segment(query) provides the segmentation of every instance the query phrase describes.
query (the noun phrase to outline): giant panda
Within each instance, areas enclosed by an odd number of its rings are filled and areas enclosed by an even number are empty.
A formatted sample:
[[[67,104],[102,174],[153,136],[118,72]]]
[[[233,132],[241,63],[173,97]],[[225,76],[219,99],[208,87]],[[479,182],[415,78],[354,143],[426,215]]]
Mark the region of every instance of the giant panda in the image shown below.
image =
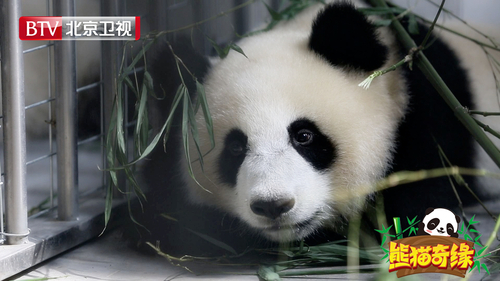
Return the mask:
[[[174,237],[180,236],[195,248],[196,233],[207,233],[222,240],[229,236],[245,237],[242,244],[247,246],[256,241],[265,241],[271,245],[321,237],[331,241],[335,234],[345,235],[347,222],[355,217],[367,218],[374,213],[375,194],[383,194],[386,216],[413,217],[430,205],[455,210],[459,204],[446,177],[423,180],[377,192],[373,185],[390,173],[443,167],[438,150],[438,144],[454,166],[473,167],[478,160],[478,149],[471,136],[419,70],[404,66],[375,79],[367,90],[357,85],[373,72],[392,66],[407,54],[389,27],[375,27],[372,21],[355,8],[366,6],[362,1],[328,1],[308,8],[291,20],[279,24],[272,30],[242,39],[238,44],[246,55],[231,51],[226,58],[209,60],[200,55],[189,53],[190,42],[173,46],[173,51],[203,83],[213,123],[215,146],[212,150],[201,109],[196,115],[204,164],[201,168],[194,143],[190,143],[192,168],[196,181],[190,176],[179,136],[181,129],[180,123],[173,126],[166,145],[160,144],[142,165],[142,178],[148,189],[148,203],[136,217],[147,230],[142,232],[143,241],[167,243],[167,252],[179,246]],[[459,56],[441,39],[434,37],[425,54],[463,106],[475,109],[475,94],[480,87],[493,82],[491,72],[476,82],[472,81]],[[154,133],[158,131],[169,113],[172,97],[180,81],[170,47],[166,44],[160,46],[148,60],[158,96],[168,94],[166,99],[150,101]],[[419,34],[412,35],[417,45],[421,43],[427,29],[422,25]],[[462,202],[467,204],[472,196],[457,186]],[[476,179],[465,177],[471,187],[476,185]],[[186,80],[192,93],[196,88],[194,82]],[[483,94],[495,99],[494,90]]]

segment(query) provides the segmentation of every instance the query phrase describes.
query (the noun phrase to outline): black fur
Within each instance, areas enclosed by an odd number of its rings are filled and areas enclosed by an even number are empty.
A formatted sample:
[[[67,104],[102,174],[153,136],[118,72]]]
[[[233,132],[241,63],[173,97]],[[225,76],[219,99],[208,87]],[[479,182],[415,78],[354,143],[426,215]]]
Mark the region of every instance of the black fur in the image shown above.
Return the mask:
[[[452,111],[425,77],[419,69],[410,70],[405,66],[404,73],[409,88],[410,100],[408,111],[398,130],[396,151],[391,172],[408,170],[413,171],[426,169],[443,168],[439,155],[438,146],[439,144],[452,164],[461,167],[472,167],[474,158],[473,139],[470,134],[458,120]],[[403,186],[388,189],[383,192],[387,214],[391,221],[393,216],[408,217],[412,218],[417,215],[421,216],[425,206],[433,206],[453,210],[459,205],[447,176],[407,184]],[[473,107],[472,96],[466,71],[461,67],[458,59],[452,50],[440,39],[432,40],[432,44],[424,53],[461,104],[469,108]],[[463,203],[470,203],[472,197],[461,185],[456,185]],[[421,43],[428,29],[421,25],[419,34],[412,36],[417,45]],[[473,187],[475,182],[474,178],[470,177],[463,177]],[[405,55],[407,51],[401,46],[401,58]]]
[[[295,150],[316,169],[320,171],[329,168],[334,161],[336,155],[335,151],[335,147],[330,139],[319,130],[315,123],[308,119],[302,118],[291,123],[287,129],[289,134],[290,142]],[[310,140],[306,143],[302,143],[297,140],[303,134],[310,134]]]
[[[175,121],[171,129],[165,151],[161,142],[144,162],[141,171],[142,186],[149,188],[146,193],[147,201],[141,206],[136,202],[132,209],[134,217],[143,227],[131,222],[126,229],[125,233],[132,247],[137,247],[145,253],[155,253],[145,242],[149,242],[154,245],[158,242],[164,252],[174,255],[216,256],[229,255],[228,251],[209,242],[196,233],[204,234],[229,245],[239,254],[251,248],[277,247],[275,243],[266,240],[252,229],[235,217],[214,208],[196,205],[188,200],[184,181],[180,174],[186,172],[179,167],[179,162],[183,156],[182,149],[180,120],[181,116],[180,108],[175,114]],[[158,43],[148,58],[149,70],[153,78],[155,93],[162,99],[150,98],[148,108],[153,129],[153,133],[157,133],[168,116],[175,92],[180,83],[180,79],[173,55],[166,43]],[[171,42],[175,53],[201,82],[209,68],[209,61],[193,49],[189,40],[180,39],[175,42]],[[193,100],[196,86],[189,73],[183,71],[183,76]]]
[[[235,186],[237,182],[237,176],[239,169],[245,158],[247,150],[247,142],[248,138],[241,130],[237,129],[232,129],[227,135],[224,141],[224,148],[218,160],[218,167],[219,177],[221,181],[226,183],[231,186]]]
[[[147,186],[153,187],[148,194],[152,202],[145,206],[145,212],[136,214],[136,218],[150,230],[150,234],[138,227],[144,241],[154,242],[160,240],[168,245],[171,253],[178,249],[183,254],[199,252],[202,243],[205,251],[210,254],[210,246],[186,228],[210,235],[235,247],[240,244],[240,249],[263,240],[256,239],[257,235],[246,227],[241,228],[239,220],[216,210],[191,205],[185,197],[185,189],[179,175],[170,171],[178,171],[179,149],[182,144],[178,138],[170,138],[166,154],[160,144],[144,166],[142,174]],[[420,71],[406,69],[405,74],[411,95],[409,111],[398,131],[397,148],[392,171],[429,169],[442,167],[436,144],[441,146],[453,165],[471,167],[473,144],[470,136]],[[387,48],[378,41],[374,27],[348,3],[343,3],[328,6],[315,21],[309,44],[311,49],[328,60],[332,65],[368,71],[381,67],[387,58]],[[434,206],[453,209],[457,204],[447,178],[426,180],[383,191],[387,215],[392,221],[392,216],[412,218],[423,211],[423,206]],[[316,125],[309,120],[300,119],[291,124],[288,129],[290,141],[294,148],[318,170],[328,169],[336,158],[334,142],[320,132]],[[154,57],[151,72],[153,76],[156,93],[167,93],[167,99],[155,102],[155,109],[151,111],[154,128],[159,128],[166,118],[173,94],[180,82],[170,49],[164,46],[162,50]],[[471,96],[464,70],[459,66],[457,58],[450,49],[439,40],[435,40],[432,45],[425,53],[462,104],[471,107]],[[208,62],[188,46],[174,46],[174,51],[200,79],[208,69]],[[232,185],[236,183],[237,172],[245,154],[231,153],[232,137],[228,136],[225,143],[225,149],[219,161],[220,170],[226,170],[222,158],[243,157],[231,165],[236,168],[228,174],[220,172],[221,178]],[[313,132],[314,147],[305,147],[293,139],[304,128]],[[421,25],[419,35],[414,38],[418,45],[427,31]],[[190,93],[196,87],[186,72],[187,80]],[[180,220],[176,223],[166,219],[159,214],[167,214]],[[240,145],[246,149],[246,139],[239,135]],[[174,126],[171,133],[175,136],[179,131],[179,126]],[[401,48],[401,58],[408,53]],[[462,195],[462,202],[471,197]],[[235,237],[243,238],[233,244]],[[473,184],[472,179],[466,179]],[[179,243],[184,240],[189,243]]]
[[[312,31],[309,41],[309,48],[323,57],[334,66],[338,66],[345,67],[349,69],[360,69],[366,71],[372,71],[381,67],[387,59],[388,49],[378,41],[376,29],[372,24],[368,22],[363,14],[357,11],[351,3],[347,2],[339,2],[328,6],[318,15],[313,24]]]

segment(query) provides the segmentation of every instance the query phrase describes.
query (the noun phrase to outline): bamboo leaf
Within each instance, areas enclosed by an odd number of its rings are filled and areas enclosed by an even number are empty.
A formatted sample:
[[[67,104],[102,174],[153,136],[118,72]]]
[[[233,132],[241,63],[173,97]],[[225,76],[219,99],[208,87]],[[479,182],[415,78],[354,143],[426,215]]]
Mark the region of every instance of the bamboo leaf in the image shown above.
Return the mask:
[[[178,222],[178,219],[175,218],[164,213],[161,213],[160,216],[172,221]]]
[[[151,233],[145,226],[141,224],[134,218],[132,214],[133,214],[131,207],[131,198],[128,196],[130,196],[127,192],[127,200],[129,215],[130,218],[133,223],[141,227],[149,233]]]
[[[121,170],[125,168],[126,167],[131,166],[144,159],[152,152],[161,138],[163,134],[168,135],[169,131],[165,129],[170,128],[174,116],[174,112],[183,96],[180,94],[174,98],[174,101],[172,105],[172,110],[171,110],[167,119],[163,125],[159,133],[155,136],[151,142],[144,150],[141,156],[135,159],[130,162],[124,164],[120,167],[116,167],[111,170]],[[179,87],[180,90],[183,87]]]
[[[118,153],[125,153],[126,149],[125,140],[125,134],[123,129],[124,123],[124,114],[123,110],[124,110],[122,99],[122,95],[117,93],[116,98],[116,137],[118,145]],[[118,89],[118,93],[121,93],[122,88],[122,84],[118,83],[117,87]]]
[[[486,272],[487,273],[489,274],[487,275],[491,275],[486,265],[487,264],[482,263],[481,266]]]
[[[133,69],[139,61],[140,60],[144,57],[146,52],[150,49],[152,45],[156,40],[151,40],[145,45],[143,45],[143,47],[136,55],[133,59],[129,66],[126,67],[120,75],[119,80],[123,80],[125,76],[127,76]]]
[[[200,237],[209,242],[229,252],[234,255],[238,255],[234,248],[233,248],[227,244],[211,237],[202,233],[186,228],[186,229]]]
[[[167,121],[161,131],[165,130],[165,133],[163,139],[163,145],[165,152],[166,150],[166,145],[169,135],[170,130],[172,123],[175,111],[176,111],[179,104],[183,96],[183,92],[185,91],[185,85],[181,84],[178,88],[175,95],[174,100],[174,101],[171,106],[169,115],[167,119]]]
[[[194,174],[191,162],[190,152],[189,145],[189,133],[188,129],[189,121],[189,105],[190,107],[189,98],[189,94],[186,88],[183,92],[183,105],[182,128],[182,137],[185,157],[187,161],[188,167],[188,172],[190,176],[195,182],[199,186],[204,190],[210,193],[212,193],[202,186],[197,180]]]
[[[259,277],[266,281],[280,281],[281,279],[278,273],[276,273],[275,268],[274,266],[261,266],[258,271],[258,273]]]
[[[479,256],[483,255],[482,254],[486,249],[486,247],[484,247],[481,249],[476,251],[476,255]]]
[[[415,216],[411,221],[407,216],[407,221],[409,225],[412,225],[414,223],[418,216]]]
[[[143,142],[144,138],[142,134],[144,132],[142,129],[143,124],[144,120],[147,113],[146,104],[147,106],[148,93],[147,88],[145,83],[143,83],[140,95],[139,104],[137,111],[136,127],[135,129],[134,136],[137,137],[137,141],[136,145],[137,151],[141,156],[143,149],[143,145],[145,145],[145,142]],[[147,135],[146,137],[147,140]],[[147,134],[147,130],[146,133]]]
[[[100,236],[104,233],[107,228],[108,223],[111,216],[112,207],[113,197],[113,187],[110,182],[107,187],[106,198],[104,216],[104,227],[102,231],[99,235]]]
[[[410,34],[419,34],[419,30],[418,25],[416,18],[416,16],[412,13],[409,14],[408,26],[408,30]]]
[[[267,3],[263,2],[272,18],[273,21],[281,21],[283,18],[282,14],[279,13],[274,10],[270,7],[269,7]]]
[[[211,148],[215,148],[215,142],[213,128],[213,123],[208,104],[205,91],[203,85],[196,80],[197,94],[199,102],[200,100],[201,107],[203,111],[204,117],[206,124],[207,131],[209,135],[211,144]]]
[[[111,117],[107,134],[106,139],[107,156],[106,156],[108,163],[109,167],[114,167],[115,156],[113,139],[113,133],[116,127],[116,118],[112,118],[115,116],[116,109],[116,96],[113,102],[113,108],[112,110]],[[111,170],[109,171],[110,177],[114,186],[117,186],[117,181],[118,183],[116,172]]]
[[[387,236],[384,235],[382,238],[381,246],[382,245],[384,245],[387,239]]]
[[[228,56],[229,51],[229,47],[223,48],[222,48],[214,41],[210,38],[207,37],[208,41],[209,41],[216,51],[218,55],[221,59],[223,59]]]
[[[131,77],[126,76],[125,75],[123,80],[128,87],[136,96],[138,99],[138,91],[135,86],[131,79],[129,78]]]
[[[373,22],[374,25],[377,26],[381,27],[384,26],[389,26],[392,22],[392,20],[388,19],[384,19],[386,20],[378,20]]]
[[[247,58],[248,60],[248,58],[241,48],[237,45],[233,43],[229,45],[230,48],[241,54]]]
[[[203,157],[200,146],[200,140],[194,112],[193,108],[191,105],[192,103],[189,94],[188,95],[187,93],[186,98],[187,99],[189,104],[188,109],[188,121],[190,125],[191,136],[192,138],[198,153],[198,157],[202,171],[204,166]]]
[[[471,225],[479,223],[479,221],[474,221],[475,215],[473,215],[469,222],[469,225]]]

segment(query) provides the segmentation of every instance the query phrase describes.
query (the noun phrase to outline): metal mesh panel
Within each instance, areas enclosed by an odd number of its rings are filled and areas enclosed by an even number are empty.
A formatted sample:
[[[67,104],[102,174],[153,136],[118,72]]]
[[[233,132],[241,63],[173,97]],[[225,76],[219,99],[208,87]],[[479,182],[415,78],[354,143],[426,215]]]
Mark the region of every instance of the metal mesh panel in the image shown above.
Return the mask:
[[[40,41],[22,41],[21,64],[14,69],[25,77],[19,77],[3,68],[0,78],[10,83],[15,82],[25,89],[24,111],[14,114],[16,120],[26,122],[26,143],[15,138],[4,137],[5,127],[0,128],[0,170],[2,176],[0,182],[0,279],[10,276],[72,247],[102,232],[102,215],[105,203],[102,190],[106,183],[105,173],[98,168],[105,168],[104,134],[107,130],[116,84],[114,84],[122,58],[123,42],[117,41],[100,42],[96,41],[76,42],[75,66],[68,54],[72,53],[71,47],[60,42]],[[190,36],[199,51],[207,55],[214,55],[212,46],[208,42],[207,37],[222,45],[234,40],[237,34],[242,34],[260,25],[267,14],[263,5],[251,5],[234,12],[224,13],[245,0],[213,0],[209,1],[169,0],[148,1],[134,0],[121,1],[117,0],[50,0],[42,1],[24,0],[0,1],[5,8],[1,18],[11,17],[12,21],[2,20],[3,29],[16,27],[18,16],[35,16],[71,14],[84,16],[115,15],[141,16],[141,32],[143,36],[151,30],[176,30],[195,23],[205,22],[193,28],[187,28],[168,36],[170,41],[180,36]],[[8,147],[14,138],[24,154],[23,163],[26,173],[18,176],[20,184],[26,186],[26,195],[18,194],[14,196],[27,201],[14,210],[12,201],[8,201],[12,196],[11,172]],[[0,34],[3,54],[9,41],[19,44],[18,30]],[[79,128],[73,147],[63,139],[73,134],[75,129],[62,124],[75,117]],[[13,213],[20,218],[18,227],[13,227]],[[3,102],[16,94],[2,92]],[[0,58],[3,67],[13,60]],[[29,236],[23,223],[29,220]],[[280,1],[269,1],[275,9]],[[4,125],[4,112],[0,112],[0,119]],[[140,50],[140,42],[133,47]],[[130,127],[135,124],[129,121],[126,126]],[[134,103],[133,99],[126,98],[127,102]],[[66,109],[75,106],[73,112]],[[22,244],[14,247],[9,244]],[[131,103],[126,109],[133,108]]]

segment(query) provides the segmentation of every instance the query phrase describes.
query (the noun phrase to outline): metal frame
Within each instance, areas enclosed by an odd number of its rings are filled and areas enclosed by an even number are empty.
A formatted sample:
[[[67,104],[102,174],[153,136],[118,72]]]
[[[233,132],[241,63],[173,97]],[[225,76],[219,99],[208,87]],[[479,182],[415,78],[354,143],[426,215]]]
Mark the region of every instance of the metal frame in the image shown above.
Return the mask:
[[[102,164],[105,169],[104,136],[107,131],[114,97],[117,90],[116,78],[118,74],[122,58],[122,41],[102,41],[101,81],[77,89],[76,80],[75,43],[71,41],[49,43],[23,51],[22,43],[19,39],[18,20],[21,13],[20,0],[0,0],[1,12],[0,32],[2,39],[0,63],[2,64],[3,114],[0,118],[3,122],[4,144],[4,173],[0,175],[0,279],[4,279],[29,268],[43,261],[80,244],[102,232],[105,203],[101,190],[90,190],[84,194],[78,193],[78,146],[90,142],[101,140]],[[48,118],[52,122],[51,108],[55,103],[57,120],[57,153],[53,147],[52,134],[52,125],[48,124],[49,136],[49,146],[48,153],[27,161],[26,151],[25,110],[48,104],[49,109]],[[48,56],[47,65],[49,94],[46,99],[24,106],[24,72],[23,53],[40,52],[46,49]],[[27,185],[26,180],[27,166],[46,159],[50,160],[50,208],[31,217],[27,217]],[[101,133],[77,142],[77,97],[78,93],[94,87],[100,87],[101,119]],[[189,5],[185,2],[168,5],[169,1],[154,1],[149,4],[149,22],[151,29],[166,29],[174,21],[184,19],[176,14],[176,8],[191,9],[193,20],[207,18],[215,9],[206,5]],[[75,15],[74,0],[46,0],[48,12],[52,6],[55,15]],[[101,16],[118,16],[124,14],[125,2],[120,0],[101,1]],[[57,208],[54,198],[55,183],[53,173],[53,163],[55,159],[57,167]],[[252,21],[241,12],[238,25],[241,30]],[[207,55],[210,48],[201,38],[200,44]],[[55,78],[55,97],[52,92],[51,78]],[[122,187],[125,183],[125,178],[122,173],[118,181]],[[116,206],[122,204],[125,200],[114,200]],[[103,177],[102,186],[106,186],[107,180]],[[56,75],[51,77],[53,66]],[[1,176],[5,176],[4,187]],[[275,5],[279,0],[271,0]],[[121,124],[128,127],[134,124]],[[125,114],[128,108],[125,103]],[[216,27],[210,29],[218,31]]]
[[[27,235],[29,234],[27,214],[26,164],[26,142],[25,119],[24,90],[24,62],[22,44],[18,37],[19,31],[18,20],[21,14],[20,1],[4,1],[2,3],[3,18],[1,26],[2,42],[1,54],[2,60],[2,73],[10,73],[2,77],[2,93],[4,144],[4,166],[5,174],[4,179],[5,199],[5,208],[10,211],[5,213],[5,231],[3,235],[6,239],[7,244],[14,245],[27,243]]]
[[[55,56],[54,60],[55,64],[56,82],[56,111],[57,121],[56,125],[57,129],[57,167],[58,189],[58,218],[61,220],[76,220],[78,216],[78,177],[77,130],[78,126],[77,121],[76,59],[75,41],[70,40],[55,42],[54,50]],[[74,0],[55,0],[53,4],[54,14],[64,16],[75,16]]]
[[[104,144],[105,120],[104,113],[111,111],[103,109],[112,107],[114,78],[119,71],[107,64],[107,58],[118,58],[119,45],[106,49],[107,42],[102,44],[105,51],[101,81],[77,89],[76,82],[75,41],[67,41],[50,43],[23,51],[22,43],[19,39],[18,20],[21,14],[20,0],[0,0],[2,11],[0,29],[2,39],[0,63],[2,64],[2,90],[3,114],[0,118],[3,122],[4,148],[4,170],[5,184],[2,191],[2,181],[0,176],[0,280],[11,276],[97,236],[103,231],[105,201],[102,195],[102,189],[91,190],[82,194],[78,192],[78,146],[93,141],[101,141],[101,148]],[[46,104],[49,106],[49,120],[52,120],[51,111],[52,103],[56,104],[57,128],[57,153],[53,149],[51,126],[49,124],[49,151],[46,155],[27,161],[26,152],[25,110]],[[46,48],[48,53],[47,67],[49,83],[49,95],[46,99],[24,107],[24,68],[23,53],[41,51]],[[51,186],[50,193],[50,209],[28,218],[26,171],[27,165],[33,164],[48,158],[50,159]],[[101,134],[77,142],[77,93],[94,87],[102,87],[100,96],[101,104]],[[52,1],[54,14],[61,15],[74,15],[74,0],[47,0],[47,11],[51,10],[49,4]],[[53,158],[57,160],[57,208],[53,202],[54,177],[52,176]],[[51,69],[52,59],[55,72],[55,98],[51,90]],[[116,5],[118,15],[121,1],[101,1]],[[115,200],[115,206],[121,204],[121,200]],[[111,45],[121,43],[113,41]],[[53,47],[54,56],[50,55]],[[3,218],[5,208],[5,221]]]

